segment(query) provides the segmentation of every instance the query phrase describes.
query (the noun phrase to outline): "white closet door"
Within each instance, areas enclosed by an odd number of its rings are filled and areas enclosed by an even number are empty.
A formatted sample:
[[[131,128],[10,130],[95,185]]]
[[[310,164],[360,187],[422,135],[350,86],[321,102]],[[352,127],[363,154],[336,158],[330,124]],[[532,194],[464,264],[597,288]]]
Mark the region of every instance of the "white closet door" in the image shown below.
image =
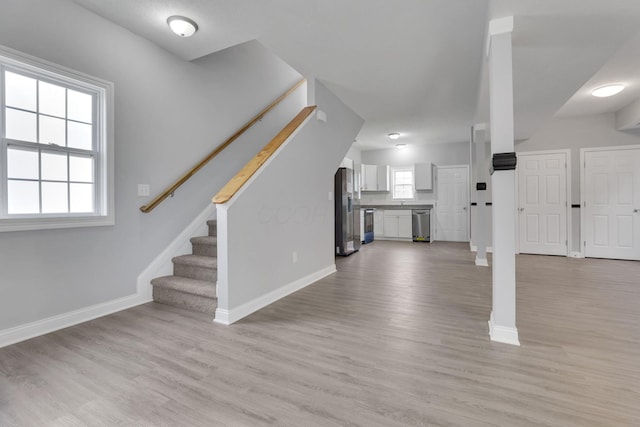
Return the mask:
[[[567,167],[566,153],[550,153],[548,154],[524,154],[518,156],[518,191],[519,249],[521,253],[552,255],[568,255],[567,210],[568,210],[566,173]]]
[[[469,213],[469,207],[468,197],[469,185],[468,181],[469,177],[468,167],[464,166],[457,167],[437,167],[437,198],[436,217],[437,223],[436,236],[437,240],[452,241],[468,241]]]
[[[618,149],[607,151],[584,151],[584,182],[583,205],[584,213],[583,242],[586,257],[640,260],[640,149]]]

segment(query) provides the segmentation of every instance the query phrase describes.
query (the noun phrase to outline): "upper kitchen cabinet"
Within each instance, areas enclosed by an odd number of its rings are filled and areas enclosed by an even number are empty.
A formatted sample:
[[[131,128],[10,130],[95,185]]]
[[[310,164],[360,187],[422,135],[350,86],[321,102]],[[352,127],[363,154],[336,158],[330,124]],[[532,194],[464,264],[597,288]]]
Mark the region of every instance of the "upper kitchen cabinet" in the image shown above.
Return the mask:
[[[361,187],[362,191],[377,191],[377,165],[371,165],[361,164]]]
[[[415,165],[415,187],[416,191],[430,191],[433,189],[432,176],[432,163],[420,163]]]
[[[362,191],[389,191],[389,165],[371,165],[361,164],[361,179],[362,177],[361,187]]]
[[[378,182],[377,181],[378,187],[378,191],[390,191],[390,167],[387,165],[380,165],[382,166],[377,166]]]

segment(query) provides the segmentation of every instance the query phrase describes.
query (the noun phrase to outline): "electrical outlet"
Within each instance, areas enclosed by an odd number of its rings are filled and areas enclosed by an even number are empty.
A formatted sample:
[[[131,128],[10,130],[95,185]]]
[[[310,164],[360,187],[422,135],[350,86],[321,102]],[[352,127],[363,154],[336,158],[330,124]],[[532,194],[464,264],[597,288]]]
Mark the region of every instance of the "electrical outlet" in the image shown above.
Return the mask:
[[[329,191],[328,194],[328,200],[331,201],[333,200],[333,192]]]
[[[292,255],[292,259],[293,263],[297,263],[298,259],[298,255],[297,251],[293,251]]]
[[[138,196],[141,197],[146,197],[150,195],[150,185],[148,184],[138,184]]]

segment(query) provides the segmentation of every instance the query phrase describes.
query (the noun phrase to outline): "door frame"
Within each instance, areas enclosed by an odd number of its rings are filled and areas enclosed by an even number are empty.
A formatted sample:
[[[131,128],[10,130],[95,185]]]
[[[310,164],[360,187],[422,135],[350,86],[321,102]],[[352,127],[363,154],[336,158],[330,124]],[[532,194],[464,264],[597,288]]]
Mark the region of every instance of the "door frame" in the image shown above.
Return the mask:
[[[467,205],[466,209],[467,213],[467,228],[466,239],[470,242],[471,215],[470,210],[471,191],[470,186],[471,181],[470,172],[470,165],[445,165],[443,166],[435,165],[436,170],[435,177],[435,185],[434,194],[435,196],[433,213],[435,213],[435,218],[432,218],[431,222],[433,225],[432,235],[435,237],[431,241],[438,239],[437,232],[437,221],[438,187],[438,173],[439,169],[463,168],[466,169],[467,183],[466,190],[467,188]]]
[[[586,222],[585,202],[586,204],[586,189],[585,191],[586,176],[585,153],[590,152],[615,151],[632,150],[636,150],[640,149],[640,145],[636,144],[634,145],[612,146],[580,148],[580,239],[579,243],[580,249],[580,257],[585,258],[586,239],[585,241],[587,223]]]
[[[566,158],[565,178],[566,188],[566,207],[565,212],[567,224],[566,229],[567,252],[564,256],[569,257],[572,252],[571,248],[573,235],[572,230],[572,224],[571,175],[571,149],[557,149],[555,150],[541,150],[535,151],[517,152],[518,162],[519,167],[520,161],[519,157],[524,156],[546,155],[551,154],[565,154]],[[516,204],[515,208],[516,216],[516,253],[520,254],[520,216],[518,212],[519,204],[519,198],[520,168],[517,168],[516,181],[516,198],[515,200]]]

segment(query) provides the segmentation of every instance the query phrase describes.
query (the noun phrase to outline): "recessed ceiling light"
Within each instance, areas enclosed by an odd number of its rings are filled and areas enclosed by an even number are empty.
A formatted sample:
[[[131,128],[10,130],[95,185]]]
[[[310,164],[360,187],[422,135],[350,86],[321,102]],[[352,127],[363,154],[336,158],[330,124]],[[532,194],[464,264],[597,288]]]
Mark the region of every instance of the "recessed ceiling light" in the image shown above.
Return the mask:
[[[609,85],[598,88],[592,91],[592,95],[596,97],[609,97],[617,94],[624,90],[625,86],[621,84],[612,84],[614,85]]]
[[[392,133],[389,133],[388,136],[390,139],[395,140],[399,138],[400,136],[400,134],[396,132]]]
[[[407,146],[407,144],[396,144],[396,148],[400,150],[403,149],[405,149]]]
[[[175,15],[168,18],[167,22],[173,32],[177,35],[181,37],[189,37],[193,35],[198,30],[198,26],[195,21],[183,16]]]

